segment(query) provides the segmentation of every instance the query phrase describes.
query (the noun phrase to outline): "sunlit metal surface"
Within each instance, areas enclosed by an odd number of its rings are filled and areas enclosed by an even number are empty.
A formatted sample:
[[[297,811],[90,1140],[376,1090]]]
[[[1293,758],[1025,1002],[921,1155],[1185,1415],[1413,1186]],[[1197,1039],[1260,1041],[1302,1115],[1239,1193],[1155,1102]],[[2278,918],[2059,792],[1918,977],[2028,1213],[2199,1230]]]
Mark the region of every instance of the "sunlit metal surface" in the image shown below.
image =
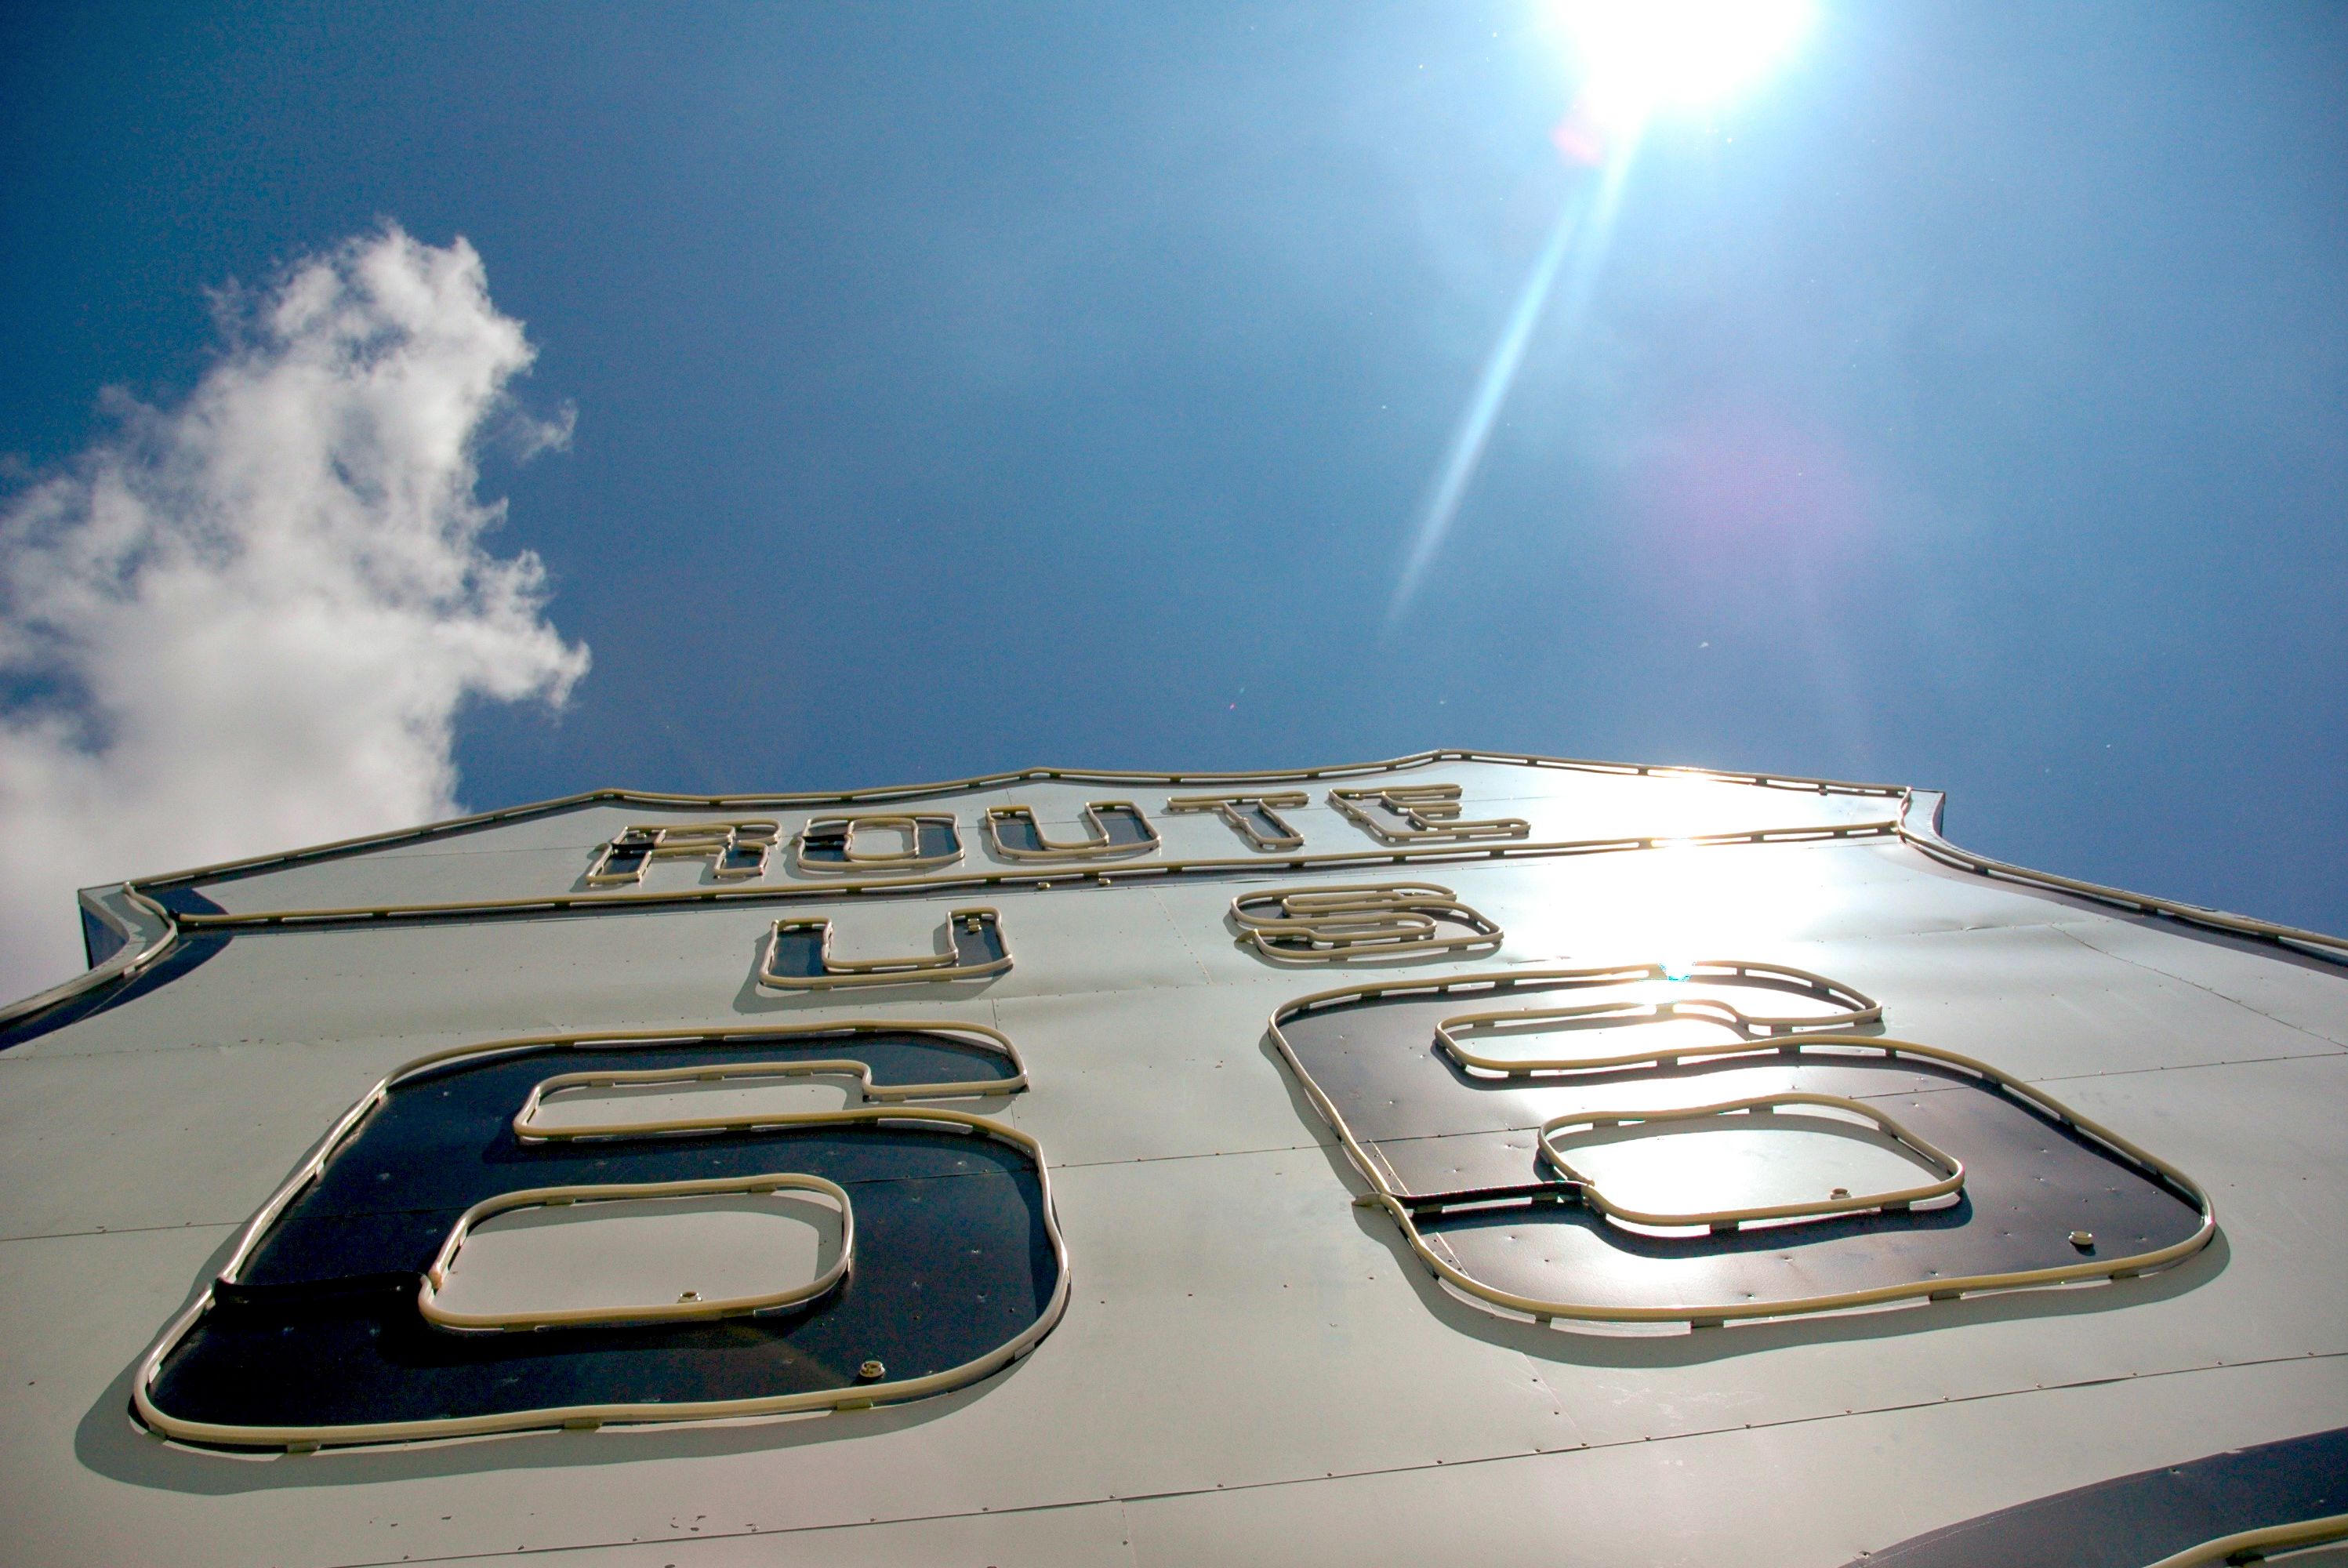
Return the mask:
[[[0,1056],[0,1473],[10,1477],[11,1562],[386,1563],[418,1558],[1090,1563],[1515,1561],[1531,1541],[1569,1560],[1834,1565],[2127,1476],[2209,1475],[2209,1510],[2172,1519],[2141,1496],[2094,1528],[2148,1562],[2202,1542],[2322,1515],[2282,1480],[2348,1405],[2348,1182],[2333,1112],[2348,1086],[2348,943],[1983,860],[1937,832],[1938,797],[1896,786],[1459,752],[1250,776],[1025,773],[880,790],[693,799],[608,793],[91,892],[123,937],[88,982],[12,1011]],[[846,1335],[790,1385],[720,1391],[818,1402],[798,1418],[694,1422],[707,1402],[551,1399],[528,1412],[447,1404],[422,1362],[376,1381],[396,1409],[301,1408],[349,1384],[232,1357],[138,1401],[191,1312],[317,1312],[271,1289],[386,1275],[366,1311],[415,1315],[425,1274],[467,1207],[519,1190],[800,1172],[835,1179],[855,1205],[857,1263],[808,1312],[887,1288],[891,1346]],[[782,1144],[891,1139],[1046,1174],[1068,1282],[1056,1326],[939,1388],[913,1329],[976,1318],[908,1312],[944,1274],[891,1270],[884,1195]],[[620,1208],[634,1237],[553,1292],[533,1261],[597,1233],[596,1202],[486,1217],[486,1311],[617,1307],[804,1287],[826,1263],[745,1206],[801,1200],[714,1193],[705,1225]],[[417,1057],[489,1047],[499,1089],[362,1212],[401,1225],[397,1256],[345,1233],[304,1282],[254,1271],[238,1250],[282,1212],[365,1117],[369,1089]],[[1264,1026],[1307,992],[1342,983],[1380,1018],[1421,1006],[1398,1103],[1462,1115],[1371,1140],[1405,1213],[1387,1208]],[[720,878],[712,855],[649,860],[635,885],[584,886],[600,853],[630,827],[773,821],[781,841],[855,814],[952,818],[963,859],[911,872],[820,870],[778,853],[757,877]],[[1397,949],[1296,965],[1263,951],[1232,908],[1344,920],[1347,888],[1437,888],[1493,929],[1482,945],[1413,953],[1424,909],[1360,911]],[[1540,1322],[1450,1284],[1411,1246],[1413,1228],[1488,1284],[1555,1282],[1540,1244],[1570,1231],[1615,1305],[1660,1306],[1678,1319]],[[1905,1255],[1912,1303],[1689,1326],[1711,1295],[1652,1288],[1748,1269],[1742,1289],[1858,1280]],[[581,1375],[561,1336],[689,1334],[706,1362],[766,1310],[710,1323],[504,1330],[410,1327],[554,1385]],[[1086,805],[1128,799],[1160,841],[1098,862],[1005,861],[985,836],[986,808],[1021,803],[1054,843],[1087,839]],[[1462,822],[1522,821],[1522,836],[1387,841],[1327,796],[1447,788]],[[1959,1190],[1895,1206],[1944,1168],[1866,1115],[1809,1101],[1603,1130],[1557,1117],[1680,1110],[1794,1094],[1868,1107],[1962,1169]],[[1010,967],[938,981],[956,910],[994,909]],[[841,1026],[873,1020],[961,1042],[920,1073],[886,1069]],[[2198,1245],[2127,1278],[2137,1248],[2199,1233],[2196,1204],[2113,1153],[2107,1132],[2208,1194],[2216,1223]],[[779,920],[795,926],[782,970],[820,968],[823,921],[837,961],[881,966],[849,988],[760,985]],[[1570,1185],[1537,1146],[1546,1126],[1562,1160],[1625,1214],[1476,1189]],[[1990,1273],[2055,1269],[2075,1283],[2014,1289],[1932,1249],[1977,1236]],[[450,1427],[380,1430],[381,1416],[605,1429],[445,1437]],[[1172,804],[1200,795],[1276,801],[1267,820]],[[757,1235],[773,1254],[698,1273],[729,1237]],[[728,1171],[695,1164],[736,1140],[760,1155]],[[417,1203],[422,1182],[498,1178]],[[363,1161],[334,1179],[351,1198],[374,1181]],[[914,1085],[984,1098],[890,1098]]]

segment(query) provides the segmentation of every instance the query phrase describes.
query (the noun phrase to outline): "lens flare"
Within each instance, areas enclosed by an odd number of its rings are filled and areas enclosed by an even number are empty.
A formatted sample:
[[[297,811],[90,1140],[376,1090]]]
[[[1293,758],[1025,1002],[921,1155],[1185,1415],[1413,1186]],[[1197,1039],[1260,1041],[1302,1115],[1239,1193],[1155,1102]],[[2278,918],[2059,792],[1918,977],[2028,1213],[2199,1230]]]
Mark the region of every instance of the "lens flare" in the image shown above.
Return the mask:
[[[1626,149],[1602,165],[1592,186],[1586,185],[1570,196],[1534,264],[1488,358],[1419,511],[1388,609],[1387,623],[1391,627],[1406,614],[1441,551],[1478,470],[1526,353],[1555,292],[1564,295],[1560,313],[1568,327],[1577,325],[1596,283],[1630,162]]]
[[[1479,469],[1495,427],[1553,293],[1560,293],[1565,342],[1586,307],[1606,251],[1631,164],[1649,119],[1663,110],[1718,101],[1761,78],[1797,46],[1812,24],[1815,0],[1541,0],[1543,13],[1580,76],[1573,100],[1550,137],[1561,160],[1578,178],[1500,332],[1417,512],[1385,618],[1390,628],[1402,619],[1437,560]]]

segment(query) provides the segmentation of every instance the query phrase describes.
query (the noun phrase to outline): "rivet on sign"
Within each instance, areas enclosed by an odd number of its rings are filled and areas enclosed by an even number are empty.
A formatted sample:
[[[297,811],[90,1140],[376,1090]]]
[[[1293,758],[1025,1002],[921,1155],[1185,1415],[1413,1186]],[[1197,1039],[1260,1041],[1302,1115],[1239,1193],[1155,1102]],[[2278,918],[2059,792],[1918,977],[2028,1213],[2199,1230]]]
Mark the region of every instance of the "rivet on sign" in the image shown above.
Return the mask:
[[[680,1304],[685,1303],[695,1302],[701,1299],[697,1291],[687,1290],[680,1294],[678,1300]]]
[[[1849,1190],[1844,1187],[1835,1187],[1830,1193],[1830,1200],[1844,1200],[1849,1198],[1850,1194]]]
[[[2096,1243],[2093,1233],[2085,1230],[2074,1230],[2069,1233],[2068,1240],[2072,1245],[2084,1251],[2091,1251]]]
[[[858,1370],[858,1376],[860,1380],[871,1381],[882,1378],[887,1374],[883,1362],[878,1359],[867,1359],[861,1363]]]

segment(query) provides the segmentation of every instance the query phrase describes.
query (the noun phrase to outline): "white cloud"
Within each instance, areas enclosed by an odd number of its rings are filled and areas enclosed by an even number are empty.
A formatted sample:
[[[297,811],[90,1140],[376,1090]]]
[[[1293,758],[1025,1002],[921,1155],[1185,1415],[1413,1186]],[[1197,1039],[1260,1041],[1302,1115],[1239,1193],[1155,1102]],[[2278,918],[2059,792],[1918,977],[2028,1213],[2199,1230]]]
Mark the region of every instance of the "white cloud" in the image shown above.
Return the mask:
[[[464,240],[436,249],[392,228],[295,266],[273,291],[223,303],[224,348],[185,401],[162,409],[123,402],[118,428],[68,467],[0,504],[0,996],[26,995],[82,967],[75,888],[418,822],[458,811],[452,749],[455,716],[469,698],[562,702],[589,663],[543,619],[544,572],[534,554],[497,558],[479,544],[504,508],[477,499],[475,450],[492,422],[513,419],[504,389],[534,358],[520,325],[492,305],[479,257]],[[524,453],[567,440],[570,413],[519,432]]]

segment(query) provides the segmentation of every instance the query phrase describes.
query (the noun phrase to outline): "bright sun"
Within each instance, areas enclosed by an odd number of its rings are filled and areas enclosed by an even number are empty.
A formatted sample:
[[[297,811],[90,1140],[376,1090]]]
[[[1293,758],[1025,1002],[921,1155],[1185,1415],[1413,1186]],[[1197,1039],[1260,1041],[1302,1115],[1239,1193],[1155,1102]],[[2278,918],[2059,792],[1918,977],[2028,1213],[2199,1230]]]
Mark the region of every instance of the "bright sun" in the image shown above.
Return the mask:
[[[1622,129],[1634,126],[1659,109],[1692,108],[1724,100],[1765,75],[1792,52],[1813,23],[1814,0],[1547,0],[1542,8],[1555,26],[1581,75],[1581,89],[1594,118]]]

